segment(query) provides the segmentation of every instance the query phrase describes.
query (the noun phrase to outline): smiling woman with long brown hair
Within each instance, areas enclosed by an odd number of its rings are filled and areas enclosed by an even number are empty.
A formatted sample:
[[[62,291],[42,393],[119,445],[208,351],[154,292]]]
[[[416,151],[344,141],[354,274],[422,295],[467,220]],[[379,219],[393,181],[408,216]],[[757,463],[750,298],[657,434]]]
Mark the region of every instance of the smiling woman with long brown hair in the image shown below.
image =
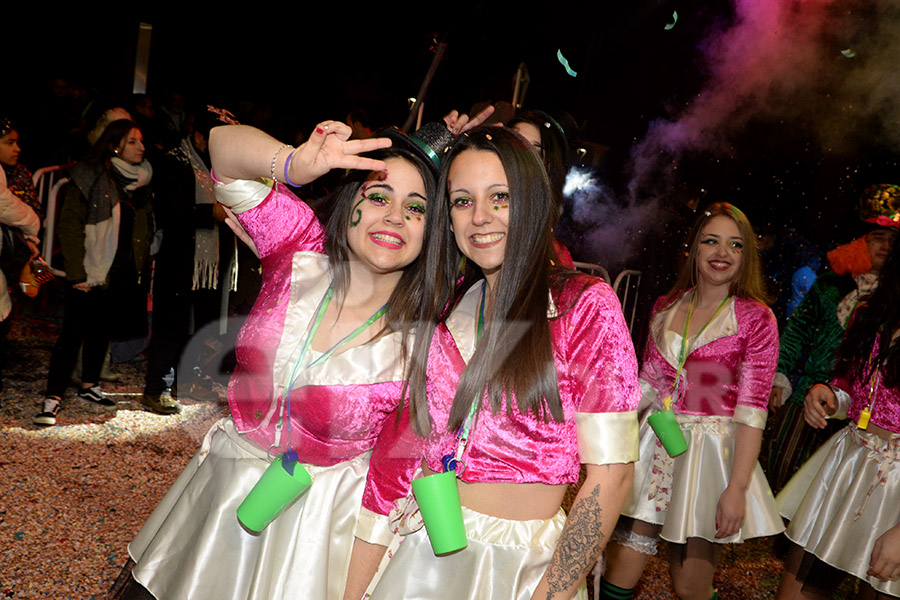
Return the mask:
[[[259,252],[263,272],[260,293],[235,345],[238,365],[227,389],[231,415],[217,423],[208,433],[201,448],[128,548],[134,560],[133,578],[159,598],[287,600],[300,597],[336,599],[342,596],[371,446],[383,428],[392,426],[404,374],[407,341],[423,303],[423,263],[421,256],[437,167],[420,147],[399,131],[385,132],[395,144],[383,138],[349,141],[350,128],[340,122],[320,122],[308,141],[295,150],[251,126],[217,127],[210,132],[210,150],[218,200],[232,210]],[[238,508],[267,470],[280,468],[290,456],[294,470],[307,469],[313,480],[310,488],[292,502],[268,525],[240,522]],[[330,210],[325,223],[284,184],[307,184],[332,169],[350,169],[327,200]],[[135,583],[126,598],[139,598]]]
[[[754,232],[743,212],[729,203],[715,203],[700,214],[688,238],[686,259],[674,288],[654,304],[641,376],[645,411],[641,421],[641,458],[636,467],[635,481],[607,552],[607,570],[601,583],[601,598],[629,599],[651,554],[655,554],[657,535],[670,542],[670,567],[677,595],[685,600],[706,600],[717,597],[711,583],[723,545],[783,531],[772,494],[757,461],[767,414],[766,410],[778,354],[777,324],[766,300]],[[651,429],[649,417],[671,407],[677,422],[676,432],[686,438],[687,449],[672,459]]]
[[[372,527],[358,533],[357,558],[371,567],[386,545],[402,544],[391,554],[370,597],[381,599],[408,598],[585,598],[584,577],[607,541],[631,480],[632,462],[637,459],[637,364],[618,298],[604,281],[553,266],[553,193],[539,157],[517,133],[507,129],[481,127],[462,135],[442,162],[441,195],[430,229],[426,259],[430,321],[417,328],[413,369],[408,388],[411,421],[425,452],[409,462],[424,475],[454,472],[452,483],[458,487],[468,546],[452,554],[436,556],[423,529],[391,537],[387,511],[379,515],[374,502],[390,482],[386,470],[402,456],[400,442],[389,440],[375,448],[363,513]],[[582,463],[588,473],[567,518],[560,507],[568,487],[577,482]],[[414,503],[395,497],[401,523],[414,523]],[[409,480],[389,491],[408,490]],[[411,510],[405,520],[401,505]]]

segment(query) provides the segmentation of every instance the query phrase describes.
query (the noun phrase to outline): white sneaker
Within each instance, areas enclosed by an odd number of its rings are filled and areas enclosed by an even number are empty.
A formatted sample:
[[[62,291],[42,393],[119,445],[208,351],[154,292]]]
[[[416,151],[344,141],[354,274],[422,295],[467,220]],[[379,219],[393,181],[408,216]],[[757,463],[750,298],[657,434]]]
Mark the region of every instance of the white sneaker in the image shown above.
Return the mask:
[[[110,398],[100,390],[99,386],[96,385],[91,387],[79,390],[77,394],[79,398],[104,407],[112,407],[116,406],[116,402]]]
[[[61,407],[61,399],[53,397],[44,398],[43,405],[43,411],[33,417],[33,423],[39,425],[56,425],[56,419]]]

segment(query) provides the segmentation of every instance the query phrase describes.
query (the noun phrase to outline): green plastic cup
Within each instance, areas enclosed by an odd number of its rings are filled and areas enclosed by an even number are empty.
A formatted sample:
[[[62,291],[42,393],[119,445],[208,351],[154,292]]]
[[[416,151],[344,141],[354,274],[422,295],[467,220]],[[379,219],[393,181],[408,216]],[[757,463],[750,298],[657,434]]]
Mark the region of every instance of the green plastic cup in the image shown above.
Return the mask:
[[[653,430],[670,456],[675,457],[686,451],[687,444],[682,431],[675,417],[673,408],[656,412],[647,418]]]
[[[414,480],[412,486],[434,553],[439,555],[457,551],[468,546],[455,471],[449,471]]]
[[[279,455],[267,468],[261,477],[237,509],[237,516],[242,525],[252,532],[261,532],[270,523],[311,485],[311,475],[300,462],[294,464],[293,475],[289,474],[283,465],[282,460],[283,455]]]

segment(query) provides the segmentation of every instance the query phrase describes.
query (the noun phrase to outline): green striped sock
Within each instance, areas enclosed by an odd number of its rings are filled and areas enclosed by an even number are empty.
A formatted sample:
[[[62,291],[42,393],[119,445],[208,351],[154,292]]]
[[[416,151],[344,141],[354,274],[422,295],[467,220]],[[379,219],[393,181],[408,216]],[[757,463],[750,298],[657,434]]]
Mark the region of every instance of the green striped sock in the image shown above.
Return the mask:
[[[599,589],[599,598],[602,600],[630,600],[633,596],[634,592],[634,588],[628,589],[621,588],[612,584],[605,579],[601,578]]]

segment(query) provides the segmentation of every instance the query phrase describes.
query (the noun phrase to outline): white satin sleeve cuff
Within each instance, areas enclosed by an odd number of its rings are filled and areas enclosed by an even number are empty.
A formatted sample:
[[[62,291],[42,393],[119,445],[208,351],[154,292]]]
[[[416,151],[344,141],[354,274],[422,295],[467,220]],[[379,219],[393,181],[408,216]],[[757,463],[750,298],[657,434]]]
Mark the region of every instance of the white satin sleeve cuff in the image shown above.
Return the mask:
[[[740,424],[759,429],[765,429],[768,411],[742,405],[737,405],[732,419],[734,423]]]
[[[385,515],[378,514],[363,507],[360,511],[355,532],[355,537],[371,544],[386,546],[390,545],[394,535],[391,529],[389,517]]]
[[[837,402],[837,409],[835,414],[825,417],[829,419],[847,419],[847,413],[852,400],[849,394],[841,388],[832,385],[831,388],[835,394]]]
[[[638,415],[643,415],[645,411],[651,408],[655,410],[663,406],[657,391],[652,385],[642,378],[639,377],[639,381],[641,389],[641,399],[638,408]]]
[[[236,180],[227,184],[217,182],[214,187],[217,201],[228,207],[236,214],[241,214],[261,204],[274,188],[273,180],[264,178],[249,180]]]
[[[599,465],[636,462],[639,457],[639,430],[637,411],[615,413],[576,413],[576,427],[580,462]]]
[[[777,372],[773,382],[773,387],[777,387],[782,389],[782,402],[786,402],[790,397],[792,393],[792,386],[790,381],[784,373]]]

